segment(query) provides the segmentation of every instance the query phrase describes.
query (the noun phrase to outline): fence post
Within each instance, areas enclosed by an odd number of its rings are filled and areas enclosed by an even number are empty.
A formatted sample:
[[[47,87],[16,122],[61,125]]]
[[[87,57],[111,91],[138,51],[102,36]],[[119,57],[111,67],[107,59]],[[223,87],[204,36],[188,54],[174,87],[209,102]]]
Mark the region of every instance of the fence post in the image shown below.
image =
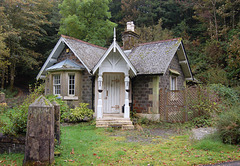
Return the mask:
[[[60,144],[60,106],[57,102],[53,101],[52,103],[54,107],[54,119],[55,117],[54,124],[54,137],[57,141],[58,144]]]
[[[41,96],[39,98],[35,100],[36,101],[29,106],[28,114],[27,129],[25,147],[25,152],[23,164],[24,166],[39,165],[49,165],[53,163],[54,159],[54,107],[45,97]]]
[[[185,116],[185,121],[188,121],[188,102],[187,101],[189,96],[187,94],[187,89],[186,87],[183,91],[184,101],[183,106],[184,104],[185,110],[184,108],[185,115],[184,118]]]
[[[165,117],[165,121],[168,122],[168,109],[167,104],[168,100],[167,102],[168,98],[168,95],[166,87],[164,90],[164,105]]]

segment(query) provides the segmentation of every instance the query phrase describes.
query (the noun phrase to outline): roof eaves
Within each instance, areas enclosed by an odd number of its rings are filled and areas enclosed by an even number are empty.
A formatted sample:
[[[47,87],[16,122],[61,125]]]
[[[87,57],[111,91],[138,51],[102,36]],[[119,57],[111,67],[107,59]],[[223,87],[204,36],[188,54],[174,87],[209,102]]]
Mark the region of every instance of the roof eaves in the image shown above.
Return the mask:
[[[133,70],[134,74],[137,75],[137,71],[133,65],[124,52],[117,43],[117,48],[119,51],[121,55],[123,55],[124,60],[128,63],[129,67]]]
[[[189,71],[190,71],[191,79],[194,80],[191,68],[190,67],[189,61],[185,51],[185,49],[182,41],[181,40],[181,44],[185,58],[186,58]]]
[[[61,37],[58,41],[54,48],[45,62],[43,66],[38,74],[36,78],[38,80],[41,76],[47,65],[51,59],[54,54],[61,43],[62,42],[64,41],[65,42],[63,37]]]
[[[95,73],[102,63],[113,48],[114,44],[113,42],[108,49],[99,60],[97,63],[94,67],[92,71],[93,71],[93,74],[95,74]]]
[[[112,50],[114,46],[114,42],[113,42],[108,49],[100,59],[96,65],[93,69],[93,74],[95,74],[95,73],[100,66],[109,54],[111,50]],[[123,58],[127,63],[132,70],[135,76],[136,74],[137,76],[137,71],[134,67],[130,61],[127,57],[126,55],[121,48],[116,42],[115,45],[118,51],[119,51]]]

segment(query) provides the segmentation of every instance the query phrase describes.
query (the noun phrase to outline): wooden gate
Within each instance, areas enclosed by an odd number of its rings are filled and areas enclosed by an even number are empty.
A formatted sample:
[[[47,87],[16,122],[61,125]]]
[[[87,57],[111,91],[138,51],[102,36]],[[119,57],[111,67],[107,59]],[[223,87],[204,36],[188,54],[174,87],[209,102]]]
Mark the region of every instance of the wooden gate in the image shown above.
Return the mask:
[[[202,115],[202,112],[198,111],[194,108],[199,101],[202,95],[210,100],[217,100],[217,96],[215,94],[211,93],[206,93],[206,91],[202,90],[198,87],[190,87],[192,88],[187,88],[183,90],[173,90],[173,91],[166,89],[160,89],[159,95],[160,102],[159,107],[160,105],[159,111],[160,109],[160,116],[162,121],[170,122],[174,123],[175,122],[185,122],[191,120],[196,117]]]

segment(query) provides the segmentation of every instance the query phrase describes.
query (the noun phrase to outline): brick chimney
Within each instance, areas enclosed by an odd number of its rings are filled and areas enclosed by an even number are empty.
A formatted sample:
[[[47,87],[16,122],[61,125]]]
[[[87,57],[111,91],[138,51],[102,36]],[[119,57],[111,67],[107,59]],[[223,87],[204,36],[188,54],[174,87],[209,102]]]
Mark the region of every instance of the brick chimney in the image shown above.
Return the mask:
[[[134,32],[134,24],[132,20],[131,22],[127,22],[127,29],[122,33],[123,49],[126,50],[130,50],[134,47],[138,45],[138,40],[139,36],[138,34]]]

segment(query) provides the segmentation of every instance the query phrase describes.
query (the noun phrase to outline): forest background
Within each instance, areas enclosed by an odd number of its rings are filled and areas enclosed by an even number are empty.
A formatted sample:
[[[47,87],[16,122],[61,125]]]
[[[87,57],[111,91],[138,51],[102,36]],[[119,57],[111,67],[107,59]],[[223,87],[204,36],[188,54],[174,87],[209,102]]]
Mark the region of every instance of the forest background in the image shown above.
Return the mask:
[[[220,83],[226,86],[236,87],[240,92],[240,11],[240,0],[111,0],[5,0],[0,0],[0,88],[3,89],[8,87],[13,90],[15,86],[27,86],[32,83],[36,82],[36,76],[45,61],[58,40],[61,34],[67,35],[95,44],[106,47],[111,44],[113,35],[113,27],[117,27],[117,40],[121,46],[121,34],[124,30],[127,21],[133,21],[136,26],[136,31],[140,36],[139,43],[182,37],[186,52],[195,78],[204,84]]]

